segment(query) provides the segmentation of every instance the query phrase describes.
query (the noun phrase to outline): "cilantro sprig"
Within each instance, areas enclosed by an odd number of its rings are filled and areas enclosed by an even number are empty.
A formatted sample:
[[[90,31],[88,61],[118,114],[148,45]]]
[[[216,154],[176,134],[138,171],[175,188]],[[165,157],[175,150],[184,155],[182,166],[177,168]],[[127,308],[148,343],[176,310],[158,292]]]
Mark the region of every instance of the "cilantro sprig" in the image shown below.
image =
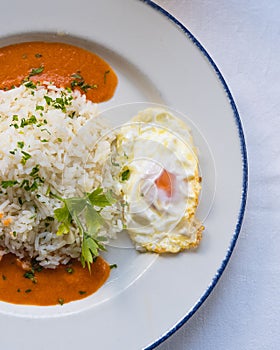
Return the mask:
[[[82,237],[81,256],[81,262],[83,267],[87,266],[89,271],[94,260],[99,254],[100,250],[104,251],[105,249],[104,244],[105,238],[97,235],[101,228],[106,223],[100,214],[103,208],[110,206],[116,202],[116,200],[111,192],[105,192],[102,188],[98,188],[90,193],[86,193],[84,197],[73,197],[65,199],[51,192],[50,195],[51,195],[59,200],[63,203],[62,207],[58,208],[54,210],[54,218],[60,223],[58,228],[57,235],[69,234],[72,225],[78,227],[80,236]]]

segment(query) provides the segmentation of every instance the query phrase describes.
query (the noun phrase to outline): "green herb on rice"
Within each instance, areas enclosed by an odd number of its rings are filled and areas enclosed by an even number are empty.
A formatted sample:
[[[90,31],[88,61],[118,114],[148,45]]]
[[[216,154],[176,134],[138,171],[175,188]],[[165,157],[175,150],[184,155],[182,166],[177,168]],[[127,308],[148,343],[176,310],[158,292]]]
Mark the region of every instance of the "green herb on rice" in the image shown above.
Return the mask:
[[[24,142],[23,141],[19,141],[18,143],[17,141],[17,146],[22,149],[23,149],[24,145]]]
[[[66,108],[72,104],[73,97],[72,95],[68,95],[64,92],[62,90],[61,95],[61,97],[56,97],[58,98],[53,99],[49,96],[45,95],[44,98],[48,106],[51,106],[55,108],[55,109],[59,109],[66,113]]]
[[[35,115],[31,115],[33,116],[30,116],[30,118],[22,118],[21,120],[20,127],[23,128],[26,126],[35,124],[37,123],[37,119]]]
[[[63,206],[54,210],[54,217],[60,224],[58,228],[57,235],[69,234],[71,226],[75,226],[79,228],[79,233],[82,238],[82,243],[81,262],[83,267],[87,266],[90,271],[91,265],[96,257],[98,256],[100,250],[106,250],[103,244],[105,238],[97,235],[101,228],[105,223],[100,213],[102,209],[115,203],[116,201],[111,192],[105,192],[102,188],[98,188],[91,193],[87,193],[84,197],[74,197],[65,199],[51,192],[49,194],[63,203]],[[83,221],[82,223],[81,216],[83,216]]]
[[[123,182],[128,180],[130,176],[130,171],[131,170],[127,169],[123,171],[120,176],[121,177],[121,181]]]
[[[18,181],[16,180],[10,180],[6,181],[2,181],[1,184],[2,188],[7,189],[5,188],[12,187],[17,184],[18,184]]]
[[[37,85],[36,87],[36,83],[35,85],[32,81],[29,81],[25,83],[24,86],[31,89],[36,89]]]
[[[21,151],[22,155],[23,155],[20,163],[24,165],[26,164],[27,160],[31,158],[32,156],[28,153],[24,151]]]

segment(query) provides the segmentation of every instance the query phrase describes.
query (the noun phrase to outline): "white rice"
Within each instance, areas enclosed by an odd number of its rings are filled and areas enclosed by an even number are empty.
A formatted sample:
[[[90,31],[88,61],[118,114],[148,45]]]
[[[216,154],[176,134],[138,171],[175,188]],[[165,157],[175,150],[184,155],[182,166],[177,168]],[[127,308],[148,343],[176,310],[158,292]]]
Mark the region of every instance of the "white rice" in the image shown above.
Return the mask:
[[[42,266],[53,268],[60,264],[65,264],[72,258],[79,258],[81,253],[81,238],[76,227],[72,227],[69,234],[61,236],[56,234],[59,223],[52,219],[55,208],[61,207],[62,203],[48,194],[50,189],[64,198],[80,195],[93,190],[99,186],[105,187],[102,177],[104,166],[111,152],[111,145],[115,135],[107,133],[110,128],[102,119],[97,116],[97,106],[78,92],[71,92],[48,85],[31,89],[24,86],[7,91],[0,91],[0,244],[0,257],[9,252],[16,254],[20,258],[36,258]],[[110,229],[102,230],[101,234],[107,237],[114,237],[117,231],[121,231],[122,227],[119,205],[103,209],[102,214],[109,224]],[[38,175],[43,180],[42,184],[37,178],[38,188],[33,191],[24,189],[23,181],[28,180],[30,186],[35,179],[30,174],[36,165],[39,169]],[[65,111],[48,104],[44,96],[48,96],[54,100],[62,98],[69,102]],[[14,186],[3,188],[2,181],[18,181]],[[105,181],[110,188],[110,178]],[[27,156],[26,163],[22,164]],[[102,135],[102,141],[98,142]]]

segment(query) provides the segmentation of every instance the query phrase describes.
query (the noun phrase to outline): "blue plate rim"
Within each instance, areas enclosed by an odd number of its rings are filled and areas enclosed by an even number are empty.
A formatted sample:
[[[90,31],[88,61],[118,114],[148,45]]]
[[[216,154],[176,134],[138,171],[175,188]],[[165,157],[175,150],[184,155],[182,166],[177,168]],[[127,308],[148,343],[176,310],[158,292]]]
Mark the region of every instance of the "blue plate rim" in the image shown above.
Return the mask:
[[[248,162],[246,144],[241,120],[235,103],[233,97],[227,84],[219,69],[214,61],[202,45],[188,29],[171,14],[167,11],[152,1],[150,0],[138,0],[148,5],[162,14],[182,31],[196,46],[206,58],[214,70],[221,83],[228,98],[232,109],[239,136],[241,155],[242,155],[243,177],[242,186],[241,203],[237,223],[229,246],[225,257],[210,284],[204,293],[191,310],[187,313],[185,317],[181,320],[163,335],[150,345],[144,348],[144,350],[152,350],[172,335],[188,321],[202,305],[214,289],[223,273],[229,261],[235,246],[241,230],[242,222],[244,217],[247,197],[248,185]]]

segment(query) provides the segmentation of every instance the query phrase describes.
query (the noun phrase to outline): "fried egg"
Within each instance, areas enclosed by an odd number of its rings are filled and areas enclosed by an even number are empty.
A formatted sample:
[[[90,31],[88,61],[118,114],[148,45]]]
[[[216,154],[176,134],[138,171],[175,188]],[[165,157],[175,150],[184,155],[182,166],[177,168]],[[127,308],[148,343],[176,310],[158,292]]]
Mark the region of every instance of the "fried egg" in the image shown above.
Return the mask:
[[[123,199],[124,217],[126,228],[136,248],[141,251],[149,251],[159,253],[176,253],[182,250],[197,247],[201,239],[203,227],[195,216],[201,188],[201,179],[199,173],[199,164],[191,133],[185,123],[163,108],[149,108],[140,112],[128,123],[121,128],[117,135],[115,160],[120,167],[118,186]]]

